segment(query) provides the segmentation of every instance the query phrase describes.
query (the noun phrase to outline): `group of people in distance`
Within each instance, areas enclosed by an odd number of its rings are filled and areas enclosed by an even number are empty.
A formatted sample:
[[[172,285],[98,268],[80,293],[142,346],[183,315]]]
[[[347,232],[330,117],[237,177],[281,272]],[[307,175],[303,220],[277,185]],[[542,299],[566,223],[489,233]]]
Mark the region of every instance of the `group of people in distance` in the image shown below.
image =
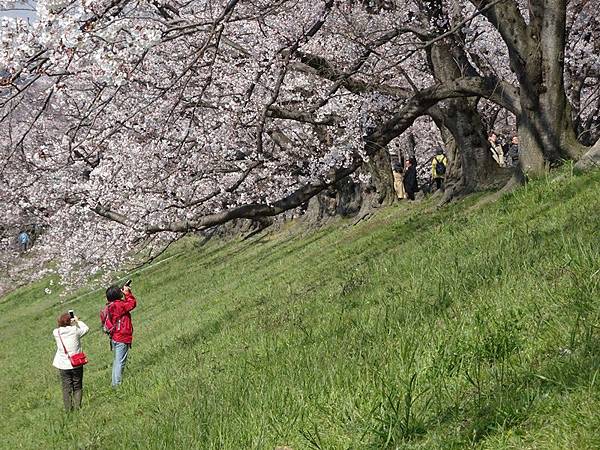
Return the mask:
[[[404,165],[400,162],[393,164],[394,187],[398,200],[402,199],[415,200],[415,195],[419,190],[417,174],[417,160],[413,157],[408,159]],[[442,148],[437,148],[436,154],[432,160],[432,181],[435,185],[437,189],[443,189],[443,183],[445,179],[448,164],[448,160],[444,153]]]
[[[416,158],[412,157],[407,160],[404,165],[401,160],[393,165],[394,187],[398,199],[404,199],[415,200],[415,193],[419,191],[416,168],[417,164]],[[504,142],[504,138],[493,131],[488,134],[488,139],[492,156],[498,165],[502,167],[517,167],[519,160],[519,139],[516,134],[512,136],[510,143]],[[441,147],[436,148],[435,156],[431,160],[431,190],[443,190],[448,168],[448,159]]]
[[[419,189],[416,169],[417,163],[414,157],[406,160],[404,164],[400,161],[394,164],[393,168],[394,186],[398,199],[404,199],[415,200],[415,194]]]
[[[84,365],[74,367],[71,360],[72,356],[82,352],[81,338],[88,333],[89,327],[75,315],[68,312],[61,314],[58,318],[58,327],[52,331],[57,348],[52,365],[58,369],[62,390],[64,405],[66,412],[81,408],[82,398]],[[112,379],[112,386],[116,387],[121,384],[124,370],[132,342],[133,330],[131,312],[137,305],[137,301],[128,285],[122,287],[112,286],[106,290],[106,305],[102,308],[100,316],[103,328],[110,337],[110,347],[113,352]],[[107,324],[111,325],[107,331]]]
[[[517,135],[513,135],[510,143],[506,142],[503,137],[495,132],[491,131],[488,137],[492,154],[492,156],[499,166],[504,167],[515,167],[518,165],[519,157],[519,139]]]

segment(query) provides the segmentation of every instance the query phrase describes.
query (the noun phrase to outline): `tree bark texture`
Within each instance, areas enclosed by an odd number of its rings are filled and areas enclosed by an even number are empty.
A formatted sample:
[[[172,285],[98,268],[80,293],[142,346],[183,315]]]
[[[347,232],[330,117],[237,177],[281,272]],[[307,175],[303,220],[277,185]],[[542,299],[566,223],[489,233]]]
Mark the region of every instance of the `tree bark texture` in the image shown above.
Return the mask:
[[[600,168],[600,138],[591,149],[587,153],[582,156],[575,166],[576,169],[584,171],[594,169]]]
[[[508,47],[511,66],[517,77],[520,87],[520,112],[518,119],[521,150],[520,164],[525,171],[535,174],[543,172],[549,166],[560,164],[563,159],[578,159],[583,153],[584,147],[577,142],[571,114],[571,108],[565,93],[564,82],[564,51],[566,36],[566,0],[529,0],[530,24],[526,23],[514,0],[507,0],[496,4],[483,12],[499,32]],[[471,0],[476,7],[485,6],[490,2],[475,0]]]
[[[510,170],[500,168],[494,160],[490,151],[486,130],[477,108],[478,99],[474,97],[459,99],[451,99],[446,101],[446,110],[437,118],[436,123],[441,121],[451,134],[456,145],[454,154],[449,154],[449,168],[446,180],[446,191],[443,202],[448,201],[454,197],[501,186],[507,182],[510,177]],[[443,82],[459,78],[464,70],[473,71],[464,54],[457,55],[458,46],[453,46],[457,49],[453,53],[448,44],[441,42],[431,47],[429,54],[430,65],[436,79]],[[457,61],[466,61],[460,68]]]
[[[393,175],[391,169],[391,162],[389,153],[385,147],[372,156],[359,170],[368,173],[371,180],[365,183],[355,181],[348,177],[342,179],[310,200],[306,211],[303,217],[307,222],[321,222],[333,216],[351,217],[361,212],[367,212],[379,207],[390,205],[395,201],[396,197],[393,185]]]
[[[369,184],[371,189],[367,187],[364,200],[368,200],[371,207],[387,206],[393,203],[395,199],[394,182],[391,164],[391,159],[386,146],[375,153],[365,164],[363,168],[370,176],[370,180]]]
[[[334,216],[351,217],[357,214],[361,210],[364,200],[364,188],[358,183],[352,180],[350,176],[340,180],[332,186],[309,200],[307,208],[302,217],[303,221],[311,223],[320,223]]]

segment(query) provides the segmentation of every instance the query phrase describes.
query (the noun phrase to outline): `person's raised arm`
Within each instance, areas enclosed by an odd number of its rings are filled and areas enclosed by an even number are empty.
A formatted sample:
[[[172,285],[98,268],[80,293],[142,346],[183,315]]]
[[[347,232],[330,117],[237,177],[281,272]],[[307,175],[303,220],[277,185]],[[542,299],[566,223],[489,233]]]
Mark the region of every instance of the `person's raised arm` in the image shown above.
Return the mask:
[[[82,321],[81,321],[77,316],[72,319],[72,324],[76,326],[78,335],[81,336],[85,335],[89,330],[89,327]]]
[[[129,286],[124,286],[122,290],[125,296],[125,298],[122,302],[122,306],[125,310],[126,311],[130,311],[134,309],[136,307],[137,303],[136,299],[133,294]]]

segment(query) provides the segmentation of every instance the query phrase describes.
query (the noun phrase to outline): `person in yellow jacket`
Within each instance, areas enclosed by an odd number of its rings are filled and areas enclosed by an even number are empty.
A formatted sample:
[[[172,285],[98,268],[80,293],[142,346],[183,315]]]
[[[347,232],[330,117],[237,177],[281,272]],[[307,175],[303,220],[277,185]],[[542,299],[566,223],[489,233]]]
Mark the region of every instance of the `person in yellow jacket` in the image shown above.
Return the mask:
[[[447,171],[448,165],[448,159],[444,154],[442,148],[438,148],[434,157],[432,161],[432,179],[435,183],[437,191],[438,190],[443,188],[443,183],[445,179]]]

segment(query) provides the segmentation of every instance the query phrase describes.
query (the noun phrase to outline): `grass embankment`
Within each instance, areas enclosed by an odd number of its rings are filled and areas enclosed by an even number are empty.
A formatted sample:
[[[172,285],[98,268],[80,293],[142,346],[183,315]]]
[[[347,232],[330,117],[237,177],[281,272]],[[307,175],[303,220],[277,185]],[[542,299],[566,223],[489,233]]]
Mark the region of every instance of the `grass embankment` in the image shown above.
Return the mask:
[[[389,208],[364,224],[340,223],[315,232],[289,232],[244,242],[214,243],[199,249],[188,243],[186,252],[133,278],[139,305],[134,313],[135,339],[123,386],[115,392],[109,387],[111,358],[105,336],[99,331],[97,313],[103,302],[101,292],[61,305],[38,284],[11,295],[0,303],[1,372],[0,377],[2,448],[193,449],[271,449],[277,446],[329,449],[429,448],[600,448],[600,309],[600,172],[589,175],[556,181],[540,180],[481,209],[473,207],[475,198],[434,212],[430,203]],[[85,369],[84,410],[69,416],[63,414],[58,377],[50,364],[56,347],[50,335],[57,315],[71,306],[92,328],[83,345],[92,362]]]

